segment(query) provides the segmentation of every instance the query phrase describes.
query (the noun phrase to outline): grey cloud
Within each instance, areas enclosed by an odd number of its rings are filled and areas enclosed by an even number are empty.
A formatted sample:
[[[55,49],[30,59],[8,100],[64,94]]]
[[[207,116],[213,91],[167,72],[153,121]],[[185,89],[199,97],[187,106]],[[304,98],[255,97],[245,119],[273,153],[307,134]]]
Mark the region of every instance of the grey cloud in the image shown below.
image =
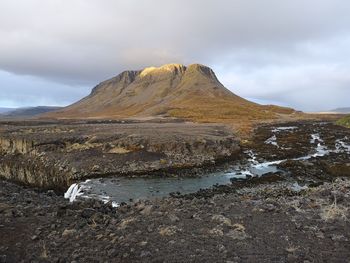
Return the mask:
[[[21,78],[28,80],[24,75],[31,75],[46,79],[45,98],[49,101],[53,99],[72,103],[78,94],[85,94],[93,85],[126,69],[138,69],[148,66],[175,62],[187,64],[197,62],[209,65],[216,71],[224,84],[240,95],[260,99],[280,102],[303,109],[317,109],[322,107],[304,99],[300,94],[301,90],[315,94],[321,93],[320,100],[326,108],[343,103],[343,95],[350,95],[346,89],[350,82],[343,74],[350,69],[349,51],[350,37],[350,2],[343,0],[263,0],[181,0],[175,1],[153,0],[144,1],[134,0],[77,0],[73,1],[55,0],[48,1],[36,0],[2,0],[0,4],[0,70],[11,72]],[[323,100],[327,93],[334,95],[334,104]],[[28,87],[23,87],[28,93],[37,94],[38,90]],[[0,77],[0,89],[4,89],[8,82]],[[9,95],[4,100],[11,97],[11,91],[7,90]]]
[[[30,106],[41,105],[64,106],[85,96],[89,93],[90,88],[85,86],[74,86],[57,83],[36,77],[30,76],[19,76],[8,72],[0,71],[1,88],[0,105],[4,107],[9,107]]]
[[[348,73],[348,68],[344,68],[334,64],[329,64],[325,65],[320,64],[310,65],[283,67],[268,67],[247,73],[238,70],[236,74],[232,68],[229,75],[221,76],[231,89],[236,90],[245,97],[250,97],[268,101],[276,101],[286,106],[290,106],[309,111],[320,111],[335,108],[341,105],[346,106],[349,102],[350,91],[349,87],[350,81],[350,76]]]

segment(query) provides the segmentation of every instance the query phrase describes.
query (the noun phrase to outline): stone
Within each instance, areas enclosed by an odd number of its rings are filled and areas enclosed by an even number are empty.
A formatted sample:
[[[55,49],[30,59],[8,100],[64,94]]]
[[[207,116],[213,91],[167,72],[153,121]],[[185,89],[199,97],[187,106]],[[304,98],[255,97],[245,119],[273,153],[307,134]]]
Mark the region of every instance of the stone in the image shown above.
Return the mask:
[[[100,166],[99,165],[95,165],[92,167],[92,171],[96,172],[100,170]]]
[[[169,227],[164,227],[160,228],[159,233],[160,235],[165,236],[171,236],[178,232],[180,230],[175,226],[167,226]]]
[[[33,235],[31,238],[31,240],[35,241],[38,240],[38,236],[37,235]]]
[[[168,217],[172,223],[174,223],[180,221],[180,220],[177,216],[173,214],[169,214]]]
[[[93,216],[96,212],[94,209],[90,208],[86,208],[82,210],[81,215],[83,218],[89,218]]]
[[[67,237],[72,235],[76,233],[76,230],[74,229],[65,229],[62,234],[62,237]]]
[[[212,221],[215,221],[225,225],[230,226],[232,225],[231,219],[228,218],[222,215],[213,215],[212,217]]]
[[[110,257],[114,257],[118,254],[117,250],[113,248],[113,249],[108,250],[107,255]]]
[[[141,251],[140,256],[142,258],[148,257],[152,256],[151,252],[149,251]]]
[[[344,235],[338,235],[335,234],[331,235],[331,238],[333,241],[346,242],[348,241],[348,237],[347,239]]]
[[[223,234],[224,234],[222,229],[218,228],[214,228],[208,231],[209,233],[210,234],[214,236],[223,236]]]
[[[145,206],[145,208],[139,213],[145,216],[151,215],[149,214],[151,213],[153,206],[152,205],[149,205]]]
[[[242,231],[235,229],[233,230],[231,230],[225,235],[235,240],[244,240],[250,237],[244,232],[246,231]]]
[[[1,213],[12,208],[10,205],[4,203],[0,203],[0,213]]]

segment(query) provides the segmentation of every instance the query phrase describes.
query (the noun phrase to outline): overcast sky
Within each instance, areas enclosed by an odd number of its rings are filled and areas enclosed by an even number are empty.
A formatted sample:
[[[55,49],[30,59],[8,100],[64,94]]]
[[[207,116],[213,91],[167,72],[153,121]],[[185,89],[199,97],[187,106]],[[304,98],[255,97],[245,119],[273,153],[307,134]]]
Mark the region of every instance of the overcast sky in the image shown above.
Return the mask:
[[[43,105],[65,105],[73,102],[88,94],[94,85],[127,69],[139,69],[149,66],[157,66],[168,63],[180,63],[184,64],[199,63],[210,66],[224,85],[238,95],[263,103],[272,103],[289,106],[306,111],[315,111],[350,106],[350,1],[344,0],[158,0],[0,0],[0,107]]]

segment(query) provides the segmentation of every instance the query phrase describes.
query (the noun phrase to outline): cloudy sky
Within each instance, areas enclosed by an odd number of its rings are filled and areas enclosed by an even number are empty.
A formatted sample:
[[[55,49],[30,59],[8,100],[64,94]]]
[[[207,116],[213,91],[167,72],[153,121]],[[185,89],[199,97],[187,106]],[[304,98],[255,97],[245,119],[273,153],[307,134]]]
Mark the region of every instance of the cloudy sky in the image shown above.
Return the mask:
[[[170,63],[200,63],[210,66],[224,85],[237,94],[262,103],[274,103],[308,111],[315,111],[350,106],[350,1],[344,0],[176,0],[0,0],[0,107],[10,107],[40,105],[67,105],[88,94],[94,85],[127,69],[138,69]]]

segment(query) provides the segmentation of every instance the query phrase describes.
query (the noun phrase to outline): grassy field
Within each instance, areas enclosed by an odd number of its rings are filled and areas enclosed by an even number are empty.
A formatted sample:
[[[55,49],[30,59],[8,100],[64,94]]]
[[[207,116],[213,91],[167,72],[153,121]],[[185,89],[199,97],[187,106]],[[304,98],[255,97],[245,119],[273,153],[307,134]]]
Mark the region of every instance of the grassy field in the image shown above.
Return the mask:
[[[350,128],[350,115],[349,115],[345,117],[340,119],[340,120],[337,121],[337,124],[340,125]]]

